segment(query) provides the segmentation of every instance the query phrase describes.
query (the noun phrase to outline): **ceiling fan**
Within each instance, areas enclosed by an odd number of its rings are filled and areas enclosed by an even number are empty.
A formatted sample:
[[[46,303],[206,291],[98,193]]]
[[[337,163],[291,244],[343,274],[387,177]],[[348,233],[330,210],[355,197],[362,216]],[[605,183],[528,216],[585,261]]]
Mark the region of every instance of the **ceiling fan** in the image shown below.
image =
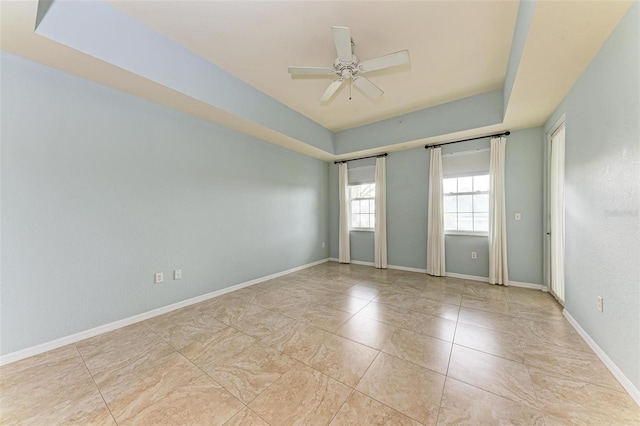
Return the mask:
[[[351,38],[349,27],[332,26],[332,32],[338,56],[331,67],[303,67],[289,66],[288,73],[296,75],[325,75],[329,76],[338,75],[337,79],[332,82],[319,99],[320,102],[328,102],[341,86],[346,79],[350,79],[352,83],[368,97],[372,100],[379,98],[384,92],[369,80],[361,75],[368,72],[379,70],[409,63],[410,59],[408,50],[404,50],[361,62],[353,53],[356,47]]]

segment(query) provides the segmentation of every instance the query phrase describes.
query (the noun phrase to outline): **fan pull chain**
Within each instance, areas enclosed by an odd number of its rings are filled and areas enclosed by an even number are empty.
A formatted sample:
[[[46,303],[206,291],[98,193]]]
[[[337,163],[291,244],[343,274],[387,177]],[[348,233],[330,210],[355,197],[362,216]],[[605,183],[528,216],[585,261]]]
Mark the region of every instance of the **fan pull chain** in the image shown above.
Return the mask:
[[[349,91],[350,89],[349,100],[353,99],[352,98],[352,92],[353,78],[350,78],[350,87]]]

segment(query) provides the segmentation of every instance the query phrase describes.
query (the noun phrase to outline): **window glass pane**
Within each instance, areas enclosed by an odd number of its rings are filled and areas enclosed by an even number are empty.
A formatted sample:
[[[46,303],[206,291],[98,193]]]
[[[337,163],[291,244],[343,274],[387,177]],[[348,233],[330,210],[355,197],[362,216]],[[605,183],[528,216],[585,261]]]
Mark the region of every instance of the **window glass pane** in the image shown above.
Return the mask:
[[[472,206],[472,195],[462,195],[457,197],[458,199],[458,212],[471,212],[473,211]]]
[[[483,231],[488,232],[488,213],[475,213],[474,216],[474,230],[477,231]]]
[[[369,226],[370,228],[374,228],[375,226],[375,214],[371,214],[369,217]]]
[[[457,196],[453,195],[454,196],[444,196],[444,211],[445,213],[450,212],[457,212]]]
[[[446,193],[453,193],[457,192],[457,178],[446,178],[448,179],[443,179],[443,192]]]
[[[458,192],[472,192],[473,177],[469,176],[471,177],[462,177],[458,178]]]
[[[445,213],[444,216],[444,224],[445,230],[457,230],[457,214],[455,213]]]
[[[473,195],[473,208],[474,212],[488,212],[489,202],[489,195],[487,194],[475,194],[477,195]]]
[[[473,231],[488,232],[488,216],[489,194],[457,195],[464,193],[489,192],[489,175],[480,175],[478,176],[472,176],[443,179],[443,189],[445,194],[443,198],[444,204],[444,214],[445,230]]]
[[[372,197],[375,195],[374,190],[375,185],[373,184],[362,184],[364,185],[360,185],[361,189],[361,192],[360,197],[363,198],[367,198]]]
[[[351,215],[350,224],[351,228],[373,228],[374,224],[375,200],[375,183],[370,184],[352,185],[349,188]]]
[[[471,213],[459,213],[458,216],[458,230],[473,230],[473,214]]]
[[[485,192],[489,191],[489,175],[484,175],[480,176],[474,176],[473,179],[474,191],[477,192]]]

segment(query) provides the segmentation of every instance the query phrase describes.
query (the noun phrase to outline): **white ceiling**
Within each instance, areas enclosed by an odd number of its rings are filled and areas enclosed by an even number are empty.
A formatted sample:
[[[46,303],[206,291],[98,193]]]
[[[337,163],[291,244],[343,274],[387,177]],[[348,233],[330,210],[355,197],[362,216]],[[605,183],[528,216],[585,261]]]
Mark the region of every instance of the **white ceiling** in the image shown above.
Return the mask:
[[[332,131],[339,131],[503,87],[519,5],[519,1],[256,1],[156,1],[109,1],[118,9]],[[632,1],[548,1],[538,0],[516,77],[508,110],[500,129],[514,129],[541,125],[555,109],[629,7]],[[37,1],[1,1],[1,45],[2,49],[62,70],[233,128],[319,158],[330,159],[331,155],[309,147],[296,146],[296,141],[228,114],[153,82],[38,35],[34,31]],[[322,105],[316,101],[332,79],[321,77],[291,77],[287,72],[288,65],[329,66],[336,56],[330,29],[332,25],[348,26],[356,45],[356,54],[363,60],[408,48],[412,64],[371,73],[367,76],[386,92],[381,100],[372,102],[354,88],[352,100],[348,100],[348,86],[341,89],[331,103]],[[416,144],[403,143],[401,147],[408,148]]]
[[[111,1],[112,5],[150,27],[332,131],[338,131],[499,88],[503,85],[518,8],[518,1],[364,2],[360,1],[254,2],[191,1],[187,2]],[[408,48],[412,64],[366,75],[386,93],[378,102],[372,102],[354,88],[352,100],[348,99],[348,85],[344,85],[330,104],[321,104],[316,101],[334,77],[292,77],[286,72],[289,65],[330,66],[337,57],[331,32],[331,25],[349,26],[356,48],[355,53],[361,61]]]

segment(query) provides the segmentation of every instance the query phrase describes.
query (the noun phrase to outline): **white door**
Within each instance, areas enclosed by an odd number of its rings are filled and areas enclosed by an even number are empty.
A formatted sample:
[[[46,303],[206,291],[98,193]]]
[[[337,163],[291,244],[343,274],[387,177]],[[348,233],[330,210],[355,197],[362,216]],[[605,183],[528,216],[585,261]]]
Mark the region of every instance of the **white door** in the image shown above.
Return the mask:
[[[549,221],[550,243],[549,248],[550,280],[551,292],[564,306],[565,294],[564,270],[565,226],[565,210],[564,187],[565,163],[565,123],[563,122],[552,132],[551,137],[549,177]]]

